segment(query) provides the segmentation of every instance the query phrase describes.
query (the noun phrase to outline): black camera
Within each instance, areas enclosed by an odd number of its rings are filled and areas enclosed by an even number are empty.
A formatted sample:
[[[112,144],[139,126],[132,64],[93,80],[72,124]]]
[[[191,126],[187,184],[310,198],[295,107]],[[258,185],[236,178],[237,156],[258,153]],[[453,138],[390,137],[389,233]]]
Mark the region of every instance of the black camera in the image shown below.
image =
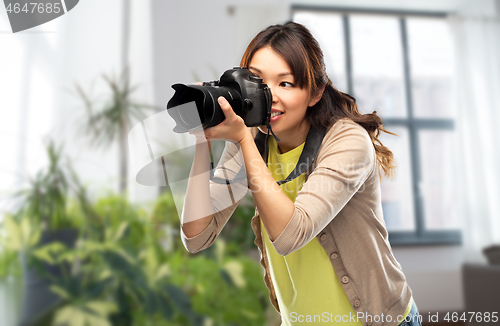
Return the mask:
[[[217,100],[220,95],[228,101],[235,113],[243,118],[246,126],[251,127],[260,126],[269,123],[272,101],[272,95],[270,90],[260,77],[252,73],[248,68],[236,67],[224,72],[219,81],[204,82],[203,85],[189,84],[175,84],[171,87],[176,91],[167,104],[167,112],[177,122],[173,132],[183,133],[199,127],[205,129],[221,123],[225,118],[224,114]]]

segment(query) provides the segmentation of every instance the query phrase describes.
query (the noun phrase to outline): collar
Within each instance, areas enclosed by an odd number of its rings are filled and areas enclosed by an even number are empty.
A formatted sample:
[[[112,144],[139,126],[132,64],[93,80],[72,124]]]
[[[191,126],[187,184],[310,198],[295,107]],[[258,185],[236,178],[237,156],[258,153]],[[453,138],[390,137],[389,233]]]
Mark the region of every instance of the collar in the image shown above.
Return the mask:
[[[290,173],[286,179],[277,181],[278,185],[280,185],[290,181],[298,177],[308,169],[314,160],[321,144],[326,133],[326,129],[322,130],[315,128],[311,125],[310,129],[306,138],[303,150],[296,165],[294,170]],[[258,132],[254,139],[256,145],[267,166],[268,164],[268,142],[269,132],[266,134]],[[211,159],[211,181],[221,184],[234,184],[238,183],[246,178],[246,171],[244,167],[242,167],[235,177],[231,180],[221,178],[213,176],[214,170],[213,162]]]

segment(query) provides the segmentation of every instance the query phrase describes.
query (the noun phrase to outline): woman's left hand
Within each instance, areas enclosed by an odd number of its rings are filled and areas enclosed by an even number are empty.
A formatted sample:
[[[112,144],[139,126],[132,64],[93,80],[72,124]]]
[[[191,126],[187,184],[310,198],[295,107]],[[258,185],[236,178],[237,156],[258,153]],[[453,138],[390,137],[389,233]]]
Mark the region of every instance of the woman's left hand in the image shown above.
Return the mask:
[[[220,96],[218,99],[219,104],[225,116],[225,120],[219,124],[215,126],[208,128],[204,130],[205,136],[208,139],[214,139],[231,140],[239,143],[246,137],[250,134],[245,124],[243,119],[234,112],[232,108],[228,102],[224,97]]]

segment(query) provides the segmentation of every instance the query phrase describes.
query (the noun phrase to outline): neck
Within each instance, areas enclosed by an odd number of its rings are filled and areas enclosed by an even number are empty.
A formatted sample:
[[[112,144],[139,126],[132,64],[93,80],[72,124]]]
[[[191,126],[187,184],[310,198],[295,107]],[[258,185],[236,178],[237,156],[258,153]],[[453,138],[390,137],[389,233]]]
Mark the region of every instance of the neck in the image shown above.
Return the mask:
[[[303,121],[305,122],[299,127],[299,132],[294,134],[288,135],[277,134],[277,137],[280,138],[280,142],[278,142],[278,147],[281,154],[285,153],[299,146],[304,143],[307,137],[308,133],[310,129],[310,125],[307,121]]]

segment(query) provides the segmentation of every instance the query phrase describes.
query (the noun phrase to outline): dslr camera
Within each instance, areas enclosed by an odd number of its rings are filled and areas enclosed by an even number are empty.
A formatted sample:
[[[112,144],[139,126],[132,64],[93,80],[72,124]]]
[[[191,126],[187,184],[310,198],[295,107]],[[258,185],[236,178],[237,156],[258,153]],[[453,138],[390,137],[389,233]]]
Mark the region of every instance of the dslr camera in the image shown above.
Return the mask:
[[[219,124],[226,118],[216,99],[221,95],[228,101],[235,113],[243,118],[246,126],[251,127],[260,126],[269,123],[271,111],[272,97],[270,88],[263,83],[262,79],[247,68],[236,67],[225,71],[218,81],[205,82],[201,85],[191,84],[187,85],[178,83],[171,86],[176,92],[167,104],[167,111],[177,124],[172,131],[179,133],[183,133],[199,127],[205,129]]]

